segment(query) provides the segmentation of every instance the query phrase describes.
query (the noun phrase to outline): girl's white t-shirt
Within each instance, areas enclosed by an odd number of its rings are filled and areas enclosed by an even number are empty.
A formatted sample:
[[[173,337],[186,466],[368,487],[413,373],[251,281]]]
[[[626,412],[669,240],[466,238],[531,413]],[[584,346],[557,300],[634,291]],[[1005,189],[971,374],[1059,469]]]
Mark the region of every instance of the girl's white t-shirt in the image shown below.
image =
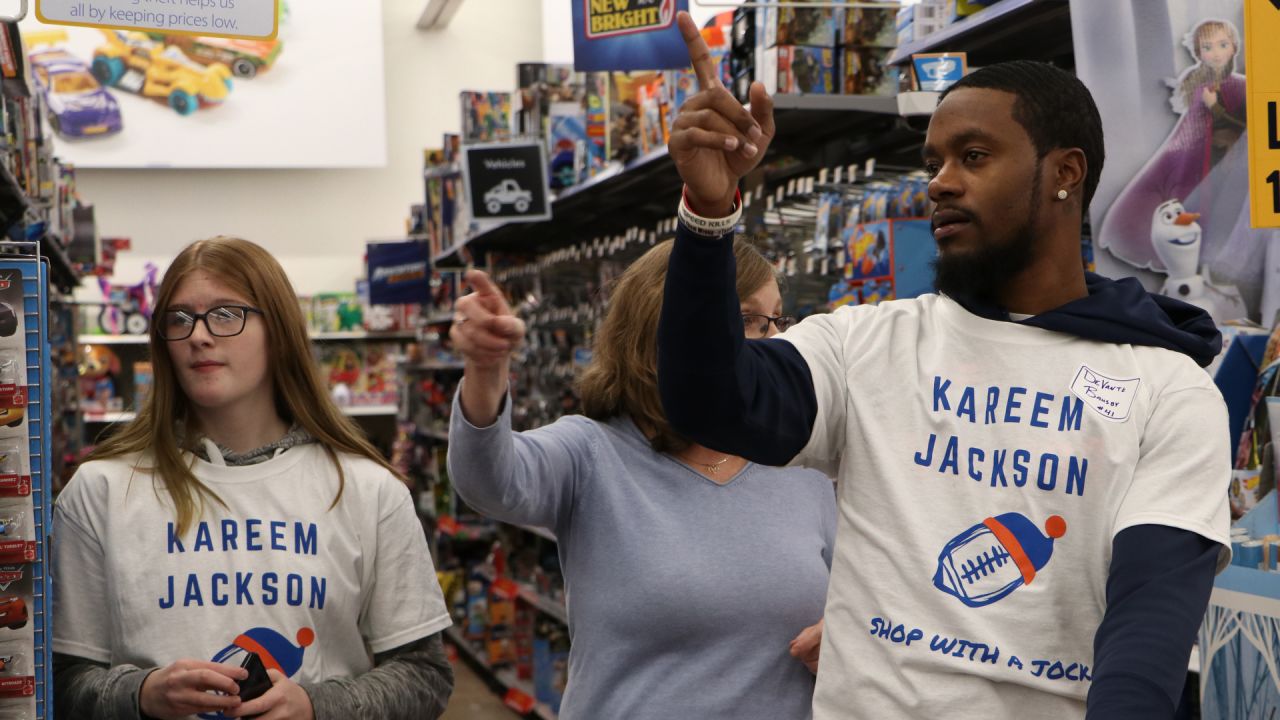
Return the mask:
[[[175,530],[175,513],[163,484],[136,470],[137,456],[84,463],[59,497],[54,512],[54,651],[114,665],[163,666],[183,658],[237,662],[243,650],[253,649],[299,683],[359,675],[372,667],[372,656],[444,630],[451,621],[408,489],[384,468],[364,458],[338,454],[346,477],[340,501],[332,507],[339,481],[332,461],[319,443],[294,447],[267,462],[235,468],[194,460],[193,472],[226,504],[207,503],[197,523],[179,538]]]

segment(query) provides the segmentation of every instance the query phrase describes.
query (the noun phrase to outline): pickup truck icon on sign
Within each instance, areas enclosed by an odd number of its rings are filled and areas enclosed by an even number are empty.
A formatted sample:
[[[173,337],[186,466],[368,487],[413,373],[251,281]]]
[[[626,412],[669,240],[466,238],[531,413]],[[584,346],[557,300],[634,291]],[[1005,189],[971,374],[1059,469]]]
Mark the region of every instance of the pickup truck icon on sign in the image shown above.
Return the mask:
[[[524,213],[528,211],[532,200],[532,192],[521,188],[515,180],[509,178],[503,180],[484,194],[485,206],[488,212],[492,214],[498,214],[504,205],[513,205],[517,212]]]

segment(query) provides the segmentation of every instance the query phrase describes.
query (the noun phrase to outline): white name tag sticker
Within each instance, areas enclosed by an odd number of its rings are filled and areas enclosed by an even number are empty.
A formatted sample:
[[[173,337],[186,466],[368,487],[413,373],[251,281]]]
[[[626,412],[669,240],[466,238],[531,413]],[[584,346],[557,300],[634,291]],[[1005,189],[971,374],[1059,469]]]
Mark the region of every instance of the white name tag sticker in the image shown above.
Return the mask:
[[[70,25],[179,34],[232,37],[263,40],[275,38],[278,30],[278,0],[36,0],[36,16],[45,24]]]
[[[1071,391],[1087,406],[1109,421],[1122,422],[1127,420],[1140,383],[1140,378],[1119,379],[1108,376],[1082,365],[1071,385]]]

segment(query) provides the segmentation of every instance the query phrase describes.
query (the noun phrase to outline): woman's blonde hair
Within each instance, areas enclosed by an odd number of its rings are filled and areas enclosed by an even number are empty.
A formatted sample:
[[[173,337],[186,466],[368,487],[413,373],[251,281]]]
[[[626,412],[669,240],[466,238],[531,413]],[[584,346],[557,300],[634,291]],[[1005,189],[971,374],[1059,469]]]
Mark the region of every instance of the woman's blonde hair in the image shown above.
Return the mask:
[[[584,414],[592,419],[603,420],[627,413],[650,438],[651,447],[658,452],[679,452],[691,444],[671,428],[663,413],[657,383],[657,332],[672,241],[666,241],[652,248],[625,270],[612,290],[606,315],[593,337],[591,361],[579,378],[579,390]],[[737,268],[736,289],[740,300],[748,297],[776,278],[773,268],[753,246],[743,240],[735,240],[734,247]]]
[[[296,423],[319,442],[339,473],[339,486],[331,507],[340,501],[346,480],[336,452],[340,451],[366,457],[400,477],[356,427],[331,401],[310,348],[306,324],[294,290],[278,261],[262,247],[246,240],[222,236],[195,242],[180,252],[165,274],[156,295],[156,314],[165,310],[182,281],[198,270],[206,273],[261,311],[266,330],[268,365],[277,413],[287,422]],[[159,322],[152,322],[149,340],[154,372],[153,385],[136,419],[97,447],[88,459],[115,458],[135,453],[142,454],[136,470],[153,473],[163,481],[176,510],[178,535],[184,534],[202,511],[205,500],[223,501],[192,473],[194,458],[183,459],[183,450],[190,450],[198,433],[192,408],[179,383],[166,342],[158,334]],[[148,459],[153,466],[141,466]]]

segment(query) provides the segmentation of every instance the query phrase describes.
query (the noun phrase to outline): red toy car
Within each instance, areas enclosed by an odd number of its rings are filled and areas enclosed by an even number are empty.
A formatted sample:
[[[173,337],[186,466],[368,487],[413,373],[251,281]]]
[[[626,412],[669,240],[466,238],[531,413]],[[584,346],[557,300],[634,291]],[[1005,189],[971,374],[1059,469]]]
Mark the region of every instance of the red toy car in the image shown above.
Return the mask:
[[[25,602],[20,596],[0,597],[0,624],[14,630],[24,627],[28,620],[28,610]]]

